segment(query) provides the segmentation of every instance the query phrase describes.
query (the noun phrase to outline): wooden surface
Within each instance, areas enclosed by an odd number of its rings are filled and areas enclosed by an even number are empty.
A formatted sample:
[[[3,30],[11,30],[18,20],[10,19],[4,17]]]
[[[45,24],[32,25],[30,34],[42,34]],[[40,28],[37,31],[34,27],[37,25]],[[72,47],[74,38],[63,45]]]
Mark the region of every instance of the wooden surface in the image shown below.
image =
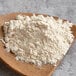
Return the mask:
[[[6,52],[1,42],[0,45],[0,59],[1,59],[9,66],[16,71],[22,74],[22,75],[31,76],[48,76],[52,75],[52,74],[54,71],[56,67],[53,66],[48,64],[46,65],[44,65],[40,68],[39,68],[36,66],[32,64],[25,63],[20,61],[16,61],[15,58],[15,56],[13,54],[9,53]],[[15,19],[16,15],[21,14],[30,16],[33,14],[29,13],[11,13],[13,14],[9,14],[0,16],[0,26],[1,26],[3,25],[5,21],[8,21],[12,19]],[[73,26],[72,29],[74,35],[76,38],[76,26]],[[0,39],[3,35],[2,28],[0,27]],[[60,62],[57,63],[57,64],[58,65]]]

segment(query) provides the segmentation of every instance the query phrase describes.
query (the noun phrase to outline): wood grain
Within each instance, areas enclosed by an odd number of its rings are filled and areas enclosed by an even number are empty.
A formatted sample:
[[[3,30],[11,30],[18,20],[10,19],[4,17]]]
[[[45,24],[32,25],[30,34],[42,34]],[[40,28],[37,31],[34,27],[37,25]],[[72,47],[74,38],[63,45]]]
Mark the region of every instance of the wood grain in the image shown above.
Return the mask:
[[[9,66],[13,69],[21,74],[23,75],[21,76],[51,76],[54,71],[55,70],[57,66],[49,65],[51,64],[43,65],[43,66],[39,68],[36,66],[32,64],[19,61],[16,61],[15,56],[11,53],[6,52],[6,51],[2,43],[0,41],[0,59],[2,60]],[[0,17],[0,38],[4,37],[3,36],[3,32],[1,27],[3,26],[4,22],[8,21],[12,19],[16,19],[14,18],[19,14],[25,15],[32,16],[32,13],[10,13],[12,14],[2,15]],[[74,26],[71,28],[73,32],[73,34],[75,37],[76,39],[76,26]],[[56,19],[58,19],[58,17],[53,17]],[[58,65],[60,62],[60,61],[56,64]],[[42,14],[45,16],[48,16],[46,15]],[[37,13],[36,15],[38,15]]]

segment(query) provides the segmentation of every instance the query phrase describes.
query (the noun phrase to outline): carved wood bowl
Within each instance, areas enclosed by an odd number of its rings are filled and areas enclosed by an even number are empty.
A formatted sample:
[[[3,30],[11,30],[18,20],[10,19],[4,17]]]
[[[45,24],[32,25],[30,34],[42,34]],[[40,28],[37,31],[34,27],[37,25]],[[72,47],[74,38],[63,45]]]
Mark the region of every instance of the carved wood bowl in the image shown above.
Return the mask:
[[[19,61],[16,60],[14,55],[11,53],[6,52],[4,46],[0,40],[0,59],[4,62],[10,67],[14,70],[21,74],[23,75],[21,76],[51,76],[54,71],[55,70],[57,66],[49,65],[51,64],[44,65],[39,68],[33,64],[23,62]],[[30,13],[10,13],[12,14],[0,15],[0,38],[4,37],[3,36],[2,25],[3,27],[4,22],[14,19],[15,19],[18,14],[27,15],[27,16],[31,16],[34,14]],[[73,34],[75,37],[76,39],[76,26],[74,26],[71,28],[73,32]],[[60,61],[58,61],[57,65],[59,65]],[[53,17],[56,19],[58,19],[58,17]],[[42,14],[45,16],[48,16],[46,15]],[[62,20],[65,21],[67,20]],[[38,15],[37,13],[36,15]]]

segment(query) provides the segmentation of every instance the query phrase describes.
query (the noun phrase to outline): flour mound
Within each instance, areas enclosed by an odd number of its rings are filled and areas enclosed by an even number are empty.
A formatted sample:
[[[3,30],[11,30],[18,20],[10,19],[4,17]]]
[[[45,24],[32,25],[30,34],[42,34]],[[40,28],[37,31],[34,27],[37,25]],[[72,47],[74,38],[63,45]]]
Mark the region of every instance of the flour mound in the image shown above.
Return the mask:
[[[10,20],[9,22],[5,22],[4,29],[5,36],[4,40],[5,38],[5,43],[6,49],[8,52],[12,51],[15,55],[17,60],[19,60],[24,61],[29,63],[30,62],[36,65],[40,66],[44,64],[49,64],[47,63],[55,65],[57,62],[58,61],[62,59],[63,57],[67,52],[72,43],[74,38],[72,34],[72,32],[70,28],[74,24],[67,22],[69,21],[64,22],[60,19],[56,20],[52,17],[47,16],[47,17],[42,16],[44,15],[37,15],[39,16],[34,15],[30,17],[28,16],[18,15],[16,18],[16,20]]]

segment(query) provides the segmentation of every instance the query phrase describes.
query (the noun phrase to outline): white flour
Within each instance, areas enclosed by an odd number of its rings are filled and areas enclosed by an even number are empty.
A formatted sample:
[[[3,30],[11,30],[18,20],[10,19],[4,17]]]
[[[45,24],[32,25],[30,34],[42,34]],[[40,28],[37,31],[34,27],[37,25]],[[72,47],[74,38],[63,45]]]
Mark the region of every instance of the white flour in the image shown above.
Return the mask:
[[[72,25],[72,23],[67,22],[69,21],[62,23],[64,22],[60,19],[56,20],[52,17],[45,17],[41,15],[35,16],[36,15],[30,16],[32,17],[19,15],[16,18],[16,20],[10,20],[9,22],[5,22],[4,30],[5,36],[5,45],[8,52],[12,51],[15,55],[17,60],[21,60],[22,61],[34,63],[36,65],[41,66],[43,64],[47,64],[47,63],[56,65],[57,61],[62,59],[63,55],[65,55],[68,50],[70,46],[73,41],[74,37],[73,36],[70,28]]]

